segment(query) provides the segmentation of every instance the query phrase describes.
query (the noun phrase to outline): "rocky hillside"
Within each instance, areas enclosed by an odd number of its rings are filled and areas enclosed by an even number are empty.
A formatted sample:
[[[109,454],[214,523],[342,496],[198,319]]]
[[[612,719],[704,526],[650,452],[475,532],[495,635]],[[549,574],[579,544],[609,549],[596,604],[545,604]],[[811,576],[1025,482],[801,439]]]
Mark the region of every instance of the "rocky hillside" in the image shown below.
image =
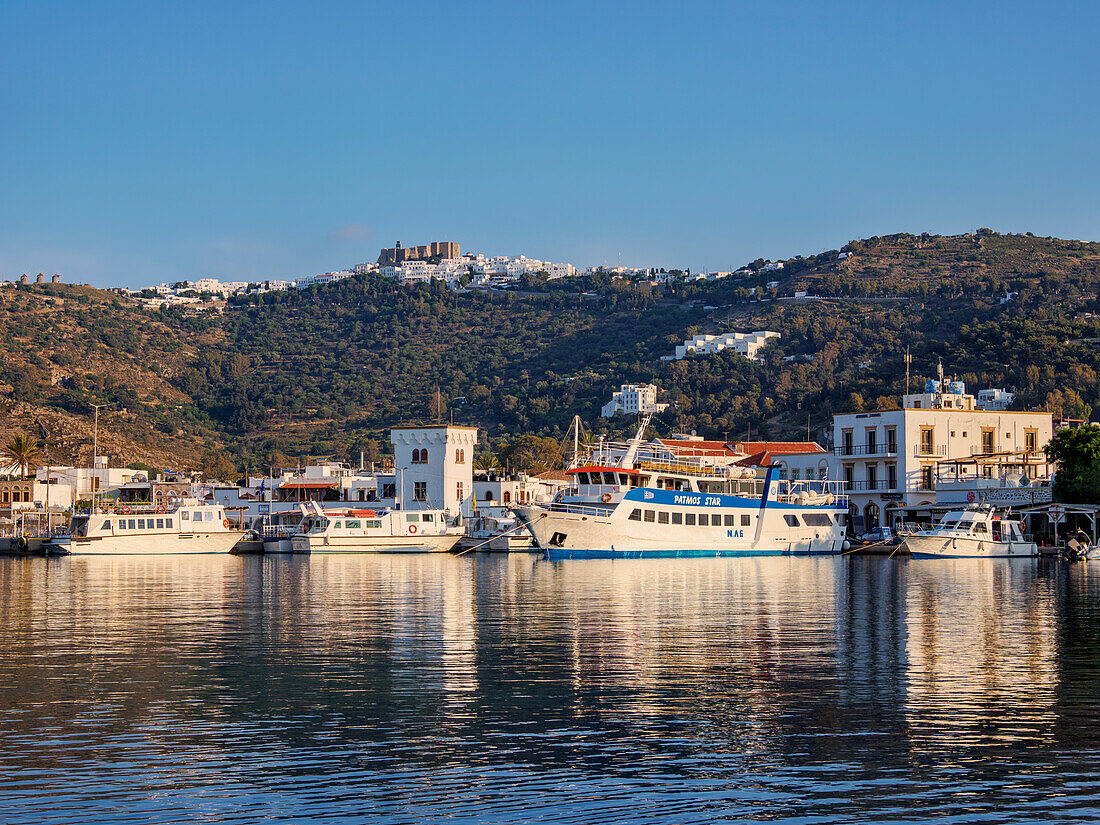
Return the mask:
[[[85,461],[90,453],[90,404],[108,404],[101,415],[100,437],[115,461],[189,467],[224,449],[242,466],[263,466],[284,453],[355,458],[383,447],[385,429],[399,422],[439,419],[478,424],[495,441],[527,433],[561,436],[575,413],[601,431],[625,430],[629,421],[599,421],[599,409],[620,382],[654,381],[671,408],[654,424],[658,432],[693,429],[710,436],[751,432],[774,438],[818,436],[834,411],[891,406],[904,389],[903,353],[912,348],[914,385],[935,374],[938,361],[976,389],[995,385],[1017,392],[1018,404],[1081,418],[1100,406],[1100,301],[1100,244],[979,231],[961,236],[897,235],[865,239],[766,271],[758,260],[752,275],[655,287],[603,275],[547,282],[528,277],[519,292],[455,294],[437,284],[407,287],[370,275],[300,292],[274,293],[232,304],[220,315],[147,309],[111,293],[65,285],[26,285],[0,291],[0,390],[6,410],[0,434],[26,430],[49,440],[56,460]],[[730,354],[664,362],[658,359],[691,333],[763,328],[783,333],[760,365]]]

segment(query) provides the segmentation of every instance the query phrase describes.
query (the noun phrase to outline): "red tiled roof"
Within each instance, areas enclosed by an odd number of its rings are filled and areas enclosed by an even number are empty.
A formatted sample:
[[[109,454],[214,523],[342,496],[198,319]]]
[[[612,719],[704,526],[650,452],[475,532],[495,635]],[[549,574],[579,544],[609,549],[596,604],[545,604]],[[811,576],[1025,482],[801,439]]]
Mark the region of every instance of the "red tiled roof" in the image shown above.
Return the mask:
[[[545,481],[554,481],[563,482],[570,481],[570,478],[565,471],[556,471],[552,470],[536,474],[535,478]]]
[[[742,441],[740,442],[732,442],[728,445],[735,451],[752,454],[765,451],[776,455],[808,454],[815,453],[824,453],[825,451],[817,442],[795,441]]]
[[[716,456],[729,456],[735,454],[746,454],[750,456],[766,452],[776,455],[786,455],[824,453],[824,449],[815,442],[783,441],[746,441],[728,442],[704,440],[685,441],[673,439],[658,439],[658,442],[675,453],[681,455]]]
[[[721,441],[666,439],[658,439],[659,443],[678,455],[718,455],[727,456],[732,453],[727,444]]]

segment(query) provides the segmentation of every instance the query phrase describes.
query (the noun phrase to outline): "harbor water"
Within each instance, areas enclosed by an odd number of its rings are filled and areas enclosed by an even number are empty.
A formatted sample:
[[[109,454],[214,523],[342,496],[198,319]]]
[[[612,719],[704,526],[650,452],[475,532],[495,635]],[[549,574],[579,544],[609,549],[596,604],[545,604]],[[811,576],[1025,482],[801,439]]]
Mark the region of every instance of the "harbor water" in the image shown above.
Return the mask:
[[[914,560],[857,557],[549,562],[528,554],[435,556],[178,556],[0,559],[0,821],[6,823],[463,822],[1083,822],[1100,817],[1100,567],[1043,560]]]

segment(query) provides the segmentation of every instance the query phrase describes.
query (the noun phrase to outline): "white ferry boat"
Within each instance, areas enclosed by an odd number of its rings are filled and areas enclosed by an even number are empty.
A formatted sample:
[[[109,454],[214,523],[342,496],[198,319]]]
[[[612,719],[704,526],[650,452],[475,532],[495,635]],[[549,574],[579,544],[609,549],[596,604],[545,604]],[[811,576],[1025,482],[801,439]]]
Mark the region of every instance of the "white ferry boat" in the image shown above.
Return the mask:
[[[1001,517],[992,507],[981,506],[948,512],[933,529],[906,534],[902,549],[907,549],[914,558],[966,558],[1029,557],[1039,555],[1037,544],[1024,538],[1021,521],[1006,515]]]
[[[122,505],[100,512],[77,514],[72,517],[68,534],[54,539],[52,543],[67,549],[73,555],[174,554],[228,553],[246,532],[231,526],[221,505],[205,503],[190,499],[178,499],[166,506],[139,508]]]
[[[304,519],[291,539],[294,552],[376,552],[409,553],[444,552],[451,550],[464,535],[463,526],[454,524],[445,510],[407,510],[381,511],[362,509],[324,510],[315,502],[310,502],[314,512]]]
[[[634,439],[627,445],[601,445],[567,473],[575,479],[572,487],[549,504],[512,507],[549,559],[748,556],[840,553],[843,549],[848,500],[839,482],[776,480],[774,467],[714,466],[702,458],[680,457],[657,445],[641,445],[641,436],[649,420],[644,418]]]

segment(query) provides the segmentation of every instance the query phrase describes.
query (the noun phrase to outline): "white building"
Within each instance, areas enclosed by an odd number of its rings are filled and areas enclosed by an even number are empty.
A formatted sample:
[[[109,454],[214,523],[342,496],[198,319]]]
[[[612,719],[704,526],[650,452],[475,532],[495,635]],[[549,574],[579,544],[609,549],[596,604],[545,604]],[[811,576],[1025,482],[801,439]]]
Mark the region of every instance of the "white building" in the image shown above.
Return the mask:
[[[555,494],[570,484],[568,477],[563,473],[548,473],[532,476],[525,473],[504,474],[494,472],[477,475],[473,481],[473,488],[479,510],[489,507],[500,507],[505,508],[513,504],[524,504],[551,500]]]
[[[478,428],[450,425],[438,425],[425,427],[399,427],[391,429],[391,442],[394,448],[394,466],[397,479],[396,504],[403,509],[419,509],[438,508],[448,510],[451,514],[468,513],[473,489],[473,464],[477,443]]]
[[[929,382],[945,391],[906,395],[902,410],[835,414],[833,424],[835,474],[850,490],[852,528],[856,533],[899,520],[910,521],[943,503],[936,500],[940,485],[969,483],[974,500],[978,498],[976,476],[1007,482],[1010,475],[1018,487],[1040,481],[1047,471],[1044,449],[1053,434],[1052,414],[1039,412],[986,411],[978,409],[973,396],[966,394],[961,382]]]
[[[555,279],[565,277],[570,277],[576,275],[576,269],[572,264],[564,263],[551,263],[546,265],[545,269],[550,279]]]
[[[989,411],[997,411],[1006,410],[1013,402],[1015,397],[1014,394],[1003,389],[995,388],[979,390],[978,399],[978,408]]]
[[[94,462],[94,468],[61,466],[41,467],[36,470],[36,480],[55,488],[67,488],[73,501],[84,499],[90,499],[93,493],[99,494],[126,484],[141,481],[148,481],[148,472],[123,468],[109,468],[106,456],[98,456]]]
[[[661,357],[667,361],[683,359],[689,353],[711,354],[730,349],[750,359],[756,359],[760,351],[770,339],[781,339],[781,334],[774,331],[757,331],[750,333],[701,334],[685,341],[683,345],[677,346],[674,355]]]
[[[611,401],[602,407],[601,416],[610,419],[620,411],[628,415],[660,412],[668,408],[668,404],[656,403],[657,387],[652,384],[643,385],[623,384],[619,391],[613,394]]]

